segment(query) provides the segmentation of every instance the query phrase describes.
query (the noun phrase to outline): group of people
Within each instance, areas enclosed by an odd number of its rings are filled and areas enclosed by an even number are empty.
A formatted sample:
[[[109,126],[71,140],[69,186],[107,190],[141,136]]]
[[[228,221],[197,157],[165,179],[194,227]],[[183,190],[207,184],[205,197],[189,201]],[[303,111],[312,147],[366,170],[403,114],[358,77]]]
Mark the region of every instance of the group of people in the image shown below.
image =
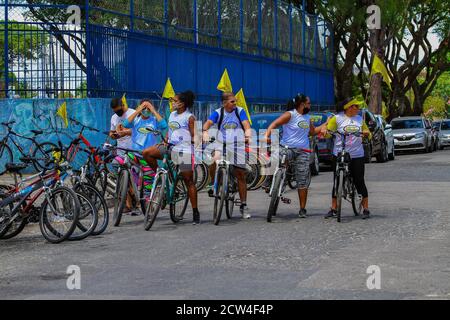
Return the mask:
[[[233,168],[232,172],[236,179],[240,198],[240,213],[245,220],[251,218],[247,204],[247,184],[246,180],[247,170],[245,152],[235,152],[237,145],[241,146],[249,143],[251,138],[251,125],[244,108],[238,107],[235,95],[229,92],[222,93],[222,107],[214,111],[203,125],[201,138],[197,133],[195,116],[191,113],[195,100],[194,92],[186,91],[178,94],[171,99],[172,111],[167,122],[158,112],[150,100],[142,100],[139,106],[134,110],[124,105],[121,99],[113,99],[110,104],[114,114],[111,119],[110,137],[117,140],[118,147],[141,151],[149,166],[156,172],[158,163],[167,154],[171,157],[184,154],[183,159],[194,159],[194,145],[211,142],[213,126],[223,148],[215,148],[211,153],[210,177],[214,179],[216,167],[215,160],[221,159],[229,150],[234,156]],[[329,136],[331,132],[345,133],[349,127],[361,133],[361,137],[349,136],[345,147],[351,156],[350,169],[358,193],[362,196],[363,219],[370,217],[367,189],[364,178],[365,165],[364,156],[363,137],[371,139],[371,134],[359,110],[361,102],[350,98],[340,104],[341,111],[319,127],[315,127],[309,113],[311,109],[311,99],[303,94],[299,94],[287,103],[287,111],[272,123],[266,131],[264,138],[270,144],[272,131],[280,127],[284,128],[280,143],[287,159],[294,168],[295,176],[300,204],[299,217],[307,218],[306,206],[311,177],[309,161],[310,153],[310,135],[318,135]],[[194,181],[194,168],[193,161],[182,161],[177,163],[188,191],[189,198],[193,211],[193,224],[200,224],[197,190]],[[333,185],[331,208],[324,218],[335,218],[337,205],[335,189]],[[343,148],[342,138],[336,136],[334,146],[333,172],[336,165],[336,157]],[[168,128],[165,141],[159,142],[157,133]],[[212,181],[208,192],[209,196],[213,196]]]

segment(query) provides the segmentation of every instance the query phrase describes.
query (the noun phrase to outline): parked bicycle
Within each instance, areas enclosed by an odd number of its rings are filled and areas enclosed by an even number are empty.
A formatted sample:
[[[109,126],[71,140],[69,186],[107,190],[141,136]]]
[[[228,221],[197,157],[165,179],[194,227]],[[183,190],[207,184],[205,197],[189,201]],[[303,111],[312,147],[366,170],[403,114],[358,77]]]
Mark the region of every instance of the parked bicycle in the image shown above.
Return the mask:
[[[0,195],[0,239],[9,239],[19,234],[24,228],[26,224],[34,222],[39,222],[40,229],[42,234],[46,240],[52,243],[59,243],[70,238],[77,225],[80,211],[80,202],[78,196],[74,191],[67,187],[57,185],[60,180],[59,170],[62,169],[57,163],[56,168],[50,171],[45,170],[26,179],[22,180],[20,172],[26,168],[26,164],[18,164],[10,163],[6,165],[6,170],[14,175],[14,185],[8,186],[3,186]],[[44,200],[40,206],[34,206],[43,195]],[[36,159],[30,159],[30,161],[36,161]]]
[[[36,138],[42,134],[43,134],[43,131],[37,130],[31,130],[34,136],[30,137],[16,133],[12,128],[14,121],[0,123],[7,129],[7,134],[0,142],[0,175],[5,173],[5,165],[8,163],[13,163],[14,161],[12,150],[9,145],[10,141],[15,146],[22,156],[19,160],[32,164],[35,169],[39,172],[45,169],[50,169],[53,164],[51,160],[52,153],[57,147],[54,143],[48,142],[39,143]],[[14,137],[15,137],[31,141],[31,145],[28,151],[27,151],[18,143]]]

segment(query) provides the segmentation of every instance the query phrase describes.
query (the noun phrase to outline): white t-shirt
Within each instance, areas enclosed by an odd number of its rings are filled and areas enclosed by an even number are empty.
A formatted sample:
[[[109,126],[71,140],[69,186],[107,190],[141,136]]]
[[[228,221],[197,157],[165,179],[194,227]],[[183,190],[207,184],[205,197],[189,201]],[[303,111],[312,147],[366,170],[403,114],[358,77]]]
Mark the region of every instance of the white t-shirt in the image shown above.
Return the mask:
[[[121,124],[123,125],[123,123],[128,117],[132,115],[135,111],[135,110],[130,108],[120,117],[116,114],[113,115],[111,119],[111,131],[115,131],[118,125]],[[131,149],[132,147],[132,141],[131,136],[127,136],[117,139],[117,146],[120,148]]]

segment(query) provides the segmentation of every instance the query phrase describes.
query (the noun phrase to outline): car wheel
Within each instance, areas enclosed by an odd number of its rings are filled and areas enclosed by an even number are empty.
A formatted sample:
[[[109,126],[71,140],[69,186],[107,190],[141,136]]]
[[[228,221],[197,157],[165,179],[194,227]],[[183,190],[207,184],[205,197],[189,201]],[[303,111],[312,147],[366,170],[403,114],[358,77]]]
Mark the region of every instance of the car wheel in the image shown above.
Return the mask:
[[[391,151],[392,151],[392,152],[388,154],[389,161],[390,160],[395,160],[395,149],[394,144]]]
[[[386,150],[385,144],[383,141],[380,146],[380,150],[378,154],[376,155],[376,159],[378,163],[382,163],[385,162],[385,158],[386,158],[385,154]]]
[[[365,163],[371,163],[372,155],[372,149],[370,143],[365,149],[364,147],[365,151]]]

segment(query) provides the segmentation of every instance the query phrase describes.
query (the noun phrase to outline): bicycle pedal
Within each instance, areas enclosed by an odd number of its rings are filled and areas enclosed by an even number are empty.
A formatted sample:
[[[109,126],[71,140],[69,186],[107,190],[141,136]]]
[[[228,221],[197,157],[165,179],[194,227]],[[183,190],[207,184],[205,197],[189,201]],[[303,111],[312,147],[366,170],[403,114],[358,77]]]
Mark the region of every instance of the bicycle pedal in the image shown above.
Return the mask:
[[[281,199],[283,203],[288,204],[288,205],[291,204],[291,199],[282,197]]]

